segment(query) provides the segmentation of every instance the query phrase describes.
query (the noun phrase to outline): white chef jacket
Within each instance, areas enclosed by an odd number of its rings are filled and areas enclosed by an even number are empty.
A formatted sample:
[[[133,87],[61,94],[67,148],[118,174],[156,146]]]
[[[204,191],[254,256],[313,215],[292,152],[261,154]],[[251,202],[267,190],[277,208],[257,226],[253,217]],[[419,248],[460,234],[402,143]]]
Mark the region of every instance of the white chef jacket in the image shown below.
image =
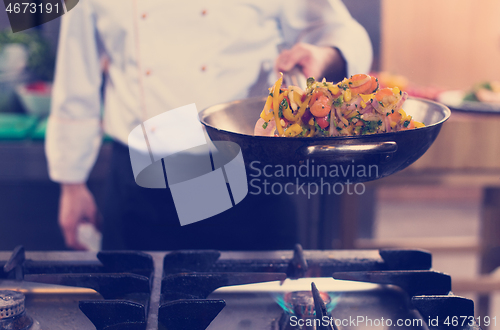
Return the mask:
[[[125,145],[132,129],[144,121],[166,111],[192,103],[200,110],[214,104],[257,95],[264,95],[276,78],[273,72],[274,61],[278,54],[277,45],[285,43],[290,46],[298,42],[338,48],[347,62],[348,75],[366,72],[370,69],[372,57],[371,45],[367,33],[350,15],[341,0],[194,0],[186,1],[154,0],[81,0],[77,6],[62,17],[51,113],[48,122],[46,141],[46,150],[51,180],[64,183],[80,183],[85,181],[95,161],[104,132]],[[103,54],[109,62],[106,79],[103,117],[101,111],[102,58]]]

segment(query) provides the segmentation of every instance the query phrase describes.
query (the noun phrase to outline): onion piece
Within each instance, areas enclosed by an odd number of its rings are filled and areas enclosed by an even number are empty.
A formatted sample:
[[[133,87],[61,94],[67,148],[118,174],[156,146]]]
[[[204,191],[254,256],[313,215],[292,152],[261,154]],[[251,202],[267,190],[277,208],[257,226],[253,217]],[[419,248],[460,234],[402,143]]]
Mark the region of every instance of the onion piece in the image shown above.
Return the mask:
[[[368,103],[365,108],[362,108],[357,111],[361,114],[365,114],[374,113],[374,109],[371,103]]]
[[[351,110],[349,111],[355,110],[362,109],[361,104],[362,99],[359,95],[355,97],[353,101],[352,99],[351,102],[349,106],[348,105],[347,110]]]
[[[378,114],[373,112],[371,113],[366,113],[361,116],[362,119],[366,121],[376,121],[380,120],[381,116]]]
[[[388,116],[387,115],[384,119],[385,127],[386,125],[385,129],[386,127],[386,132],[391,132],[392,130],[390,123],[390,120]]]
[[[378,112],[385,115],[386,111],[387,112],[381,104],[374,98],[371,103],[374,109]]]
[[[254,131],[254,135],[257,136],[274,136],[276,128],[276,124],[273,118],[267,123],[266,129],[262,126],[267,122],[263,119],[259,118],[255,126]]]
[[[401,109],[401,108],[403,104],[406,100],[408,98],[408,94],[405,92],[403,92],[401,97],[397,103],[394,109],[397,111],[397,110]]]
[[[334,111],[334,107],[331,107],[330,116],[330,123],[329,132],[330,136],[333,136],[335,129],[333,124],[334,122],[334,115],[335,117]]]

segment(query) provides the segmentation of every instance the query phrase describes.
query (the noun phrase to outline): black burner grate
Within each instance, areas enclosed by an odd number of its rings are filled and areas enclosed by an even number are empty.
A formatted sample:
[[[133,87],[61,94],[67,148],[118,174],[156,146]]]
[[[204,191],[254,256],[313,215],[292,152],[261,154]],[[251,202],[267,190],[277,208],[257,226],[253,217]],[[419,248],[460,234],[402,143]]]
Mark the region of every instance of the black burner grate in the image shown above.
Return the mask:
[[[414,309],[419,311],[425,321],[439,317],[441,323],[427,325],[429,329],[453,329],[442,323],[446,316],[474,316],[474,306],[473,301],[451,294],[451,276],[431,270],[432,260],[430,253],[416,250],[351,251],[347,250],[305,251],[298,244],[293,251],[245,252],[194,251],[175,251],[164,255],[161,288],[153,292],[154,264],[152,256],[141,252],[126,251],[97,253],[98,261],[44,261],[26,260],[23,247],[16,248],[7,262],[0,262],[0,279],[23,279],[36,282],[75,286],[95,289],[105,300],[90,300],[80,301],[80,309],[92,322],[98,330],[127,329],[146,330],[149,310],[158,311],[158,329],[206,329],[225,307],[226,303],[221,299],[205,299],[216,289],[227,286],[274,281],[282,281],[287,278],[324,277],[389,285],[397,286],[406,292]],[[314,299],[316,317],[323,317],[327,312],[317,289],[313,284],[312,291]],[[481,329],[475,324],[466,324],[462,329]],[[150,301],[155,301],[155,306],[150,306]],[[333,329],[334,326],[319,329]]]

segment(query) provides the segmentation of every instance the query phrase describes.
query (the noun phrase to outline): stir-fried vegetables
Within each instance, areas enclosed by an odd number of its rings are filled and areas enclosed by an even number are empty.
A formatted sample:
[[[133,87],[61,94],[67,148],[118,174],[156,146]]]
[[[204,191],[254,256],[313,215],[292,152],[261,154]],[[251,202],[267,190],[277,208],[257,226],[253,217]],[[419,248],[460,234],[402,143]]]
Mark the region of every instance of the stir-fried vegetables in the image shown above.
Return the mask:
[[[283,79],[282,75],[270,90],[263,110],[255,128],[255,135],[296,137],[329,136],[343,136],[360,135],[389,132],[425,127],[422,123],[414,121],[401,107],[407,98],[407,93],[402,91],[397,87],[379,89],[377,78],[364,74],[357,74],[336,84],[324,80],[320,82],[311,77],[307,81],[307,87],[305,91],[296,86],[282,87]]]

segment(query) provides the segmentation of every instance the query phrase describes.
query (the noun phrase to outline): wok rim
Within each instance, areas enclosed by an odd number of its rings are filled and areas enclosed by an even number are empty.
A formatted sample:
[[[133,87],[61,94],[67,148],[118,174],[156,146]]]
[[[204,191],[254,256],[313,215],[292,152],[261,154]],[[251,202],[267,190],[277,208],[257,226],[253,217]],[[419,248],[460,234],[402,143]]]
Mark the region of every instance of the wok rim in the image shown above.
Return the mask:
[[[213,107],[225,106],[225,107],[245,101],[256,100],[265,100],[265,97],[255,97],[216,104],[203,109],[199,114],[199,121],[206,127],[220,132],[232,134],[245,138],[252,138],[265,140],[272,139],[290,140],[306,142],[317,141],[338,141],[361,140],[371,138],[387,137],[398,136],[412,131],[431,130],[440,126],[450,118],[451,114],[451,110],[444,104],[423,98],[413,97],[409,97],[408,99],[420,102],[433,104],[440,108],[444,118],[437,122],[424,127],[407,130],[402,131],[370,134],[353,136],[317,137],[290,137],[268,136],[258,136],[236,132],[218,128],[208,123],[204,120],[209,117],[211,113],[214,113],[221,110],[214,110],[210,111]]]

